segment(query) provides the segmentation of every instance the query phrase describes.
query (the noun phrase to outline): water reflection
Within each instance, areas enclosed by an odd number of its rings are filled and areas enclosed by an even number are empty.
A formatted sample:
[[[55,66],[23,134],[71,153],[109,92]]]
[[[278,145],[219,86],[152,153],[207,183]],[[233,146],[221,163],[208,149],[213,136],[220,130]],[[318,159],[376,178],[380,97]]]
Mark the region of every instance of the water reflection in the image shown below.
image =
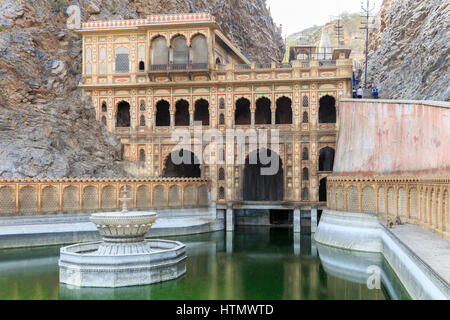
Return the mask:
[[[136,287],[114,288],[78,288],[59,284],[57,263],[59,252],[59,247],[0,250],[0,299],[231,299],[379,299],[403,297],[401,287],[395,282],[396,278],[380,255],[359,254],[316,245],[309,235],[294,234],[290,228],[238,228],[235,233],[225,232],[176,237],[170,238],[187,243],[187,273],[182,278],[164,283]],[[373,264],[381,266],[383,270],[382,276],[383,286],[382,290],[369,290],[365,284],[367,278],[366,267]]]

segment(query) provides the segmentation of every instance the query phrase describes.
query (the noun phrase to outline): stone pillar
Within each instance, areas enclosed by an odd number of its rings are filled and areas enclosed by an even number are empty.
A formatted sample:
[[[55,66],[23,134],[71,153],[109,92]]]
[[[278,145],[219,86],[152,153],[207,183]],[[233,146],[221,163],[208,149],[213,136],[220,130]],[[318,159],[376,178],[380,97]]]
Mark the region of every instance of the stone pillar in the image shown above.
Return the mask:
[[[301,213],[300,208],[295,208],[294,210],[293,217],[293,221],[294,233],[300,233],[301,231]]]
[[[226,210],[226,231],[234,231],[234,217],[233,208],[230,206],[228,206]]]
[[[153,123],[152,128],[154,132],[156,129],[156,114],[153,114],[152,118],[153,116]]]
[[[233,251],[233,239],[234,233],[232,232],[227,232],[226,235],[226,252],[228,253],[232,253]]]
[[[255,125],[255,110],[251,110],[251,127],[254,127]]]
[[[317,229],[317,207],[312,207],[311,212],[311,233],[315,233]]]
[[[271,114],[272,118],[271,122],[273,127],[276,125],[276,112],[274,109]]]
[[[190,112],[189,115],[189,125],[192,126],[194,125],[194,116],[193,112]]]
[[[294,233],[294,255],[300,255],[301,251],[301,242],[300,233]]]
[[[173,127],[175,126],[175,114],[171,113],[170,116],[170,126]]]

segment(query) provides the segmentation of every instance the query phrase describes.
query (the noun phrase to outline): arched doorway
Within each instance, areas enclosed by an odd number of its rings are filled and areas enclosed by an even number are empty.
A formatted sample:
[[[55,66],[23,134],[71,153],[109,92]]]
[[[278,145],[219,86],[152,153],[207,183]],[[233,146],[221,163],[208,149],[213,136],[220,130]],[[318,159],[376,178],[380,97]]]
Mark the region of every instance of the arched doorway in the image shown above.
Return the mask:
[[[320,150],[319,161],[319,171],[333,171],[333,167],[335,154],[335,150],[334,149],[329,147],[325,147]]]
[[[199,161],[195,154],[190,151],[184,149],[180,149],[174,151],[168,155],[165,161],[165,168],[163,173],[163,177],[180,177],[199,178],[201,177],[201,173]]]
[[[268,163],[262,159],[259,150],[254,151],[246,158],[244,172],[243,197],[245,201],[280,201],[284,200],[284,182],[282,162],[278,154],[270,150],[262,149],[263,155],[266,155],[271,158],[271,163]],[[261,169],[270,167],[272,163],[272,168],[274,161],[278,161],[278,170],[275,174],[267,175],[262,174]]]
[[[336,109],[335,105],[336,103],[335,98],[329,95],[325,95],[320,99],[319,104],[320,102],[319,113],[319,123],[336,123]]]
[[[248,99],[244,98],[240,98],[240,99],[236,101],[235,120],[235,124],[238,125],[249,125],[252,123],[251,122],[250,101]]]
[[[209,117],[210,119],[209,110],[209,102],[203,99],[200,99],[195,102],[194,121],[198,121],[203,123],[201,124],[204,126],[209,126]]]
[[[168,102],[164,100],[160,100],[156,105],[156,126],[170,126],[170,117],[169,104]]]
[[[270,105],[271,107],[271,102],[268,98],[262,97],[263,98],[259,98],[256,102],[255,119],[255,124],[259,125],[262,124],[271,124],[271,112]]]
[[[283,96],[284,97],[279,98],[276,103],[277,106],[276,111],[276,124],[292,124],[292,106],[291,108],[292,103],[291,99],[288,98]]]
[[[175,126],[188,126],[190,125],[189,104],[186,100],[180,99],[182,100],[177,101],[175,107],[176,111],[175,112]]]
[[[319,201],[322,202],[326,202],[327,200],[327,179],[326,177],[320,180],[319,191]]]
[[[129,103],[125,101],[121,101],[118,105],[117,112],[116,127],[130,127],[130,107]]]

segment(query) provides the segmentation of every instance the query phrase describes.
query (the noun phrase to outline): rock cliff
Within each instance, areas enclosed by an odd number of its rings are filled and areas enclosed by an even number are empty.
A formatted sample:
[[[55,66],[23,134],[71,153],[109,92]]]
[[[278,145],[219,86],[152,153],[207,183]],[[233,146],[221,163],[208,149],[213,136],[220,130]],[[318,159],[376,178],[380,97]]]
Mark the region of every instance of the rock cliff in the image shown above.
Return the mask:
[[[154,13],[167,13],[209,11],[215,16],[224,33],[254,61],[281,60],[283,41],[266,8],[264,0],[212,0],[144,0],[82,0],[76,1],[54,0],[0,0],[0,177],[53,177],[76,176],[80,177],[119,176],[125,175],[118,164],[121,153],[121,145],[113,134],[109,133],[103,125],[95,120],[95,113],[91,99],[82,96],[77,86],[81,77],[81,37],[66,28],[67,16],[64,12],[70,4],[79,4],[82,14],[82,21],[105,19],[122,19],[139,18]]]
[[[376,84],[381,91],[381,97],[395,99],[437,100],[450,101],[450,75],[449,71],[450,61],[450,2],[441,0],[384,0],[380,12],[375,20],[376,29],[370,36],[368,76],[368,85]]]

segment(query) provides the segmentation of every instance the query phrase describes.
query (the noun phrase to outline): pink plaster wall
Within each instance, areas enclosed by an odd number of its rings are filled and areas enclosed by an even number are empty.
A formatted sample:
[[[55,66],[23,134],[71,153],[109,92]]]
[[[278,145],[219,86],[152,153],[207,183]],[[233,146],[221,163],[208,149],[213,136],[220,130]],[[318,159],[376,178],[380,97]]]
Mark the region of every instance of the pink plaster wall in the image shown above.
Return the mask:
[[[450,174],[450,103],[436,103],[410,102],[382,101],[376,102],[364,100],[345,100],[340,102],[339,115],[339,133],[334,168],[335,175],[363,175],[367,176],[382,175],[435,175]]]

